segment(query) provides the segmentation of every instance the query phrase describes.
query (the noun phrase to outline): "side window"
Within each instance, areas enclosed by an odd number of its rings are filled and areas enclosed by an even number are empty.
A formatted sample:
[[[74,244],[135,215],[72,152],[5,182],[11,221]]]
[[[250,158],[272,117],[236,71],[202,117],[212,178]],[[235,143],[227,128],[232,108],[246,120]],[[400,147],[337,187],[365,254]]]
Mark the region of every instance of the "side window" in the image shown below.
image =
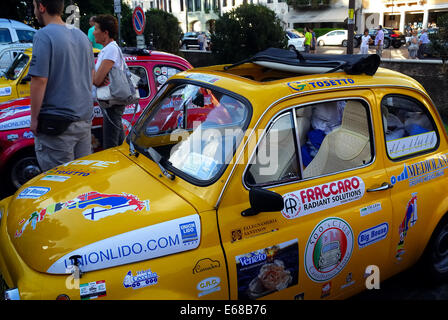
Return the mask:
[[[273,122],[261,141],[257,148],[256,156],[251,162],[246,175],[246,181],[249,185],[262,184],[270,184],[299,178],[299,163],[297,155],[295,137],[294,122],[291,111],[280,116]]]
[[[0,43],[8,43],[12,42],[12,40],[11,35],[9,29],[4,28],[0,28]]]
[[[17,37],[18,35],[18,40],[21,42],[33,42],[33,38],[35,33],[35,31],[29,30],[22,30],[16,29]]]
[[[289,180],[305,179],[356,168],[370,163],[373,158],[373,151],[371,145],[370,115],[367,108],[361,101],[353,100],[342,100],[314,104],[293,109],[294,118],[291,120],[288,113],[275,120],[268,132],[258,146],[256,156],[248,168],[245,179],[247,185],[270,184],[282,182]],[[262,172],[263,157],[269,156],[270,162],[275,162],[271,158],[277,156],[277,171],[270,174]],[[270,139],[270,132],[277,129],[277,139]],[[278,156],[274,152],[278,150]]]
[[[430,115],[422,104],[413,98],[400,95],[389,95],[384,97],[381,104],[382,116],[388,156],[392,159],[396,159],[432,150],[438,145],[438,137],[434,126],[434,122]]]
[[[137,83],[137,88],[139,92],[140,98],[143,99],[149,97],[151,93],[148,80],[148,76],[145,68],[140,66],[128,66],[131,73],[139,78],[138,85]]]
[[[162,85],[172,76],[182,71],[181,69],[172,66],[162,65],[156,65],[158,66],[154,66],[153,71],[154,80],[157,88],[158,91]]]

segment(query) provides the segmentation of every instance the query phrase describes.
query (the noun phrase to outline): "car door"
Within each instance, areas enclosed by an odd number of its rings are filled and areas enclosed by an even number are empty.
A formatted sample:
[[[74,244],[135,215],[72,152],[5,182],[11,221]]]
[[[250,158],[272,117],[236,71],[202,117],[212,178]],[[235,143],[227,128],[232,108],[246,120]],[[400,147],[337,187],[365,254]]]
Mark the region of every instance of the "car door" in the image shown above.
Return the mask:
[[[383,185],[387,180],[383,159],[377,157],[375,144],[377,131],[372,125],[372,117],[380,117],[369,108],[375,100],[369,90],[351,92],[350,96],[333,92],[331,100],[317,100],[305,104],[303,99],[282,104],[268,111],[258,127],[259,134],[251,135],[247,144],[249,164],[237,165],[218,206],[218,223],[228,265],[231,299],[314,299],[347,296],[364,288],[364,270],[369,265],[385,265],[389,245],[388,234],[391,217],[390,191]],[[275,193],[283,198],[283,209],[272,209],[277,200]],[[255,201],[261,207],[260,212],[247,211]],[[319,137],[321,145],[317,151],[307,147],[311,144],[319,144]]]
[[[381,105],[383,116],[384,136],[386,153],[385,162],[390,181],[393,186],[391,193],[394,214],[391,229],[391,245],[389,259],[391,266],[391,270],[398,271],[405,268],[414,262],[421,254],[428,239],[428,226],[432,225],[433,218],[437,211],[439,203],[438,199],[442,199],[446,194],[446,180],[444,171],[448,164],[447,156],[439,148],[443,136],[438,129],[435,118],[429,111],[430,102],[417,93],[400,90],[381,97]]]
[[[336,44],[336,40],[337,36],[335,31],[331,31],[333,32],[328,33],[326,37],[325,44],[330,45],[334,45]]]

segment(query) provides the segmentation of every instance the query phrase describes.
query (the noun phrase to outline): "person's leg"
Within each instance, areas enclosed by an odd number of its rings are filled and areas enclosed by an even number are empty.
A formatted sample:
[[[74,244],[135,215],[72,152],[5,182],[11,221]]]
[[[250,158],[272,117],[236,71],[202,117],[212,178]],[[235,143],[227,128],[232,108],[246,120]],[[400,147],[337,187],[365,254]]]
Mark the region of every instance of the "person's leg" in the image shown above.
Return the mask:
[[[121,145],[124,139],[124,133],[121,118],[125,108],[125,106],[114,105],[108,108],[102,108],[103,116],[103,149],[105,149]]]
[[[76,128],[78,140],[74,148],[74,159],[80,158],[88,155],[92,153],[92,144],[91,125],[91,121],[80,121],[76,123]]]
[[[38,162],[40,167],[42,171],[46,171],[59,165],[70,161],[74,160],[74,147],[76,140],[71,134],[67,134],[67,130],[68,131],[73,128],[74,123],[72,123],[63,134],[55,136],[43,134],[38,134],[35,138],[35,149]]]

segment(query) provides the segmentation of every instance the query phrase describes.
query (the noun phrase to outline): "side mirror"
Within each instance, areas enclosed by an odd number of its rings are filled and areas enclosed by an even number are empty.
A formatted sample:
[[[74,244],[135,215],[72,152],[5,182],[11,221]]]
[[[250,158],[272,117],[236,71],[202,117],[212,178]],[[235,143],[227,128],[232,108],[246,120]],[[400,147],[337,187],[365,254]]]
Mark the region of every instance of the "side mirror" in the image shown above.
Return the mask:
[[[249,192],[249,197],[251,208],[245,210],[241,212],[241,216],[252,216],[257,214],[261,212],[274,212],[283,210],[284,206],[284,201],[282,196],[272,191],[267,190],[260,188],[252,188]]]
[[[26,84],[26,83],[31,81],[31,76],[27,74],[26,76],[22,78],[21,83],[22,84]]]

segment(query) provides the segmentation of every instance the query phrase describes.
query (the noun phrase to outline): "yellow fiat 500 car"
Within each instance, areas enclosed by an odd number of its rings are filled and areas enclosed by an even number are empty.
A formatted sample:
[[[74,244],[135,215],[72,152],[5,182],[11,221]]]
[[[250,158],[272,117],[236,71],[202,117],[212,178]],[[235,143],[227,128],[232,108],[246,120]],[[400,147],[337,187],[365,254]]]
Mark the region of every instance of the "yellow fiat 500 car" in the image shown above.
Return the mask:
[[[420,84],[403,74],[379,68],[379,56],[331,56],[301,55],[285,50],[268,50],[241,64],[199,68],[175,74],[161,89],[131,131],[123,145],[63,164],[30,180],[12,196],[1,201],[0,270],[8,288],[6,296],[13,299],[345,299],[366,289],[367,280],[379,269],[381,281],[407,268],[423,258],[430,274],[437,278],[446,278],[448,273],[447,176],[443,173],[448,166],[447,134],[433,102]]]

